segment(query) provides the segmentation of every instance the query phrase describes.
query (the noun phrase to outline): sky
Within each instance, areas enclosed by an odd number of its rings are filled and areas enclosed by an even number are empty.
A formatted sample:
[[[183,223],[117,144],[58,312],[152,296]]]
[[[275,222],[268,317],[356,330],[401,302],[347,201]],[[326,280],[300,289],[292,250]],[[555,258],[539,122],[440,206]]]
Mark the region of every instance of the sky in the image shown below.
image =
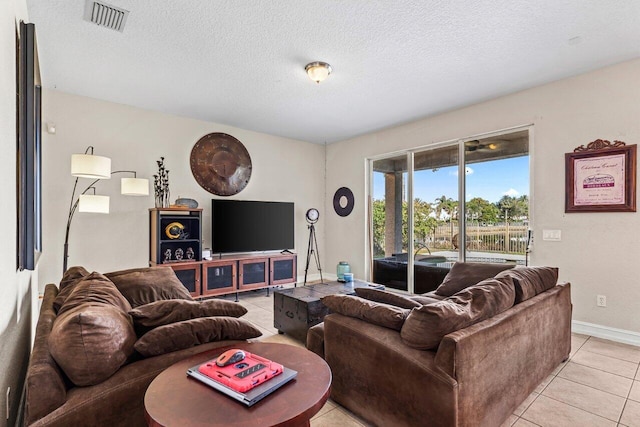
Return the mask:
[[[480,197],[493,203],[498,201],[504,194],[517,197],[523,195],[529,195],[529,156],[523,156],[514,158],[476,163],[467,166],[466,175],[466,201],[476,197]],[[429,169],[416,172],[414,176],[414,196],[424,201],[433,202],[438,198],[444,195],[458,201],[457,165],[433,171]],[[374,173],[374,199],[384,199],[384,175],[380,173]]]

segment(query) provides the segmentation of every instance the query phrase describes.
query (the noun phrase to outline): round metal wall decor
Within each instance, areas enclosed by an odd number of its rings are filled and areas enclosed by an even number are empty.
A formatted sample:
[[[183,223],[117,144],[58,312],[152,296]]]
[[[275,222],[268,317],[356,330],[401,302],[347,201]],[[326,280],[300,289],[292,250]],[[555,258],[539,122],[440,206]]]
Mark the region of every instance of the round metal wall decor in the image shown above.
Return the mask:
[[[233,136],[223,133],[210,133],[198,140],[192,149],[190,157],[191,170],[195,179],[201,187],[213,194],[221,196],[230,196],[238,193],[244,189],[248,183],[252,173],[252,163],[248,151],[240,141]]]
[[[349,215],[352,211],[354,207],[355,202],[353,193],[349,188],[345,187],[341,187],[335,192],[333,200],[333,204],[335,212],[341,217],[345,217]],[[341,201],[343,197],[347,200],[343,207]]]

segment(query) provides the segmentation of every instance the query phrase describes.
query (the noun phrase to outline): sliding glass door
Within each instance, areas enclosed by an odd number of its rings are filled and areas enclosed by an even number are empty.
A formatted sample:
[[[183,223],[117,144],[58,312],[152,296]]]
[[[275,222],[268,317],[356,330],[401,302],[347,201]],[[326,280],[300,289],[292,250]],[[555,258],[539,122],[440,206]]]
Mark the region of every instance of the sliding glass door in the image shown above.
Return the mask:
[[[436,288],[452,264],[457,261],[525,263],[529,222],[529,130],[522,130],[474,139],[460,140],[430,148],[419,149],[371,160],[369,164],[372,180],[370,213],[372,280],[394,289],[422,293]]]

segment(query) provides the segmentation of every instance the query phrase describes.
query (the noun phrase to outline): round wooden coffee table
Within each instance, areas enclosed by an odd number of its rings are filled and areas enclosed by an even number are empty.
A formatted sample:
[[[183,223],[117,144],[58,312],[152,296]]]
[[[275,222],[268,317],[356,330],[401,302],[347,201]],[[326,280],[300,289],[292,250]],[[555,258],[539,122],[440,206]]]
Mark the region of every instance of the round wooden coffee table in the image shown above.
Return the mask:
[[[322,408],[329,396],[331,380],[331,372],[325,361],[314,353],[303,348],[284,344],[268,343],[242,343],[227,347],[218,348],[192,356],[171,366],[156,377],[147,389],[144,400],[145,410],[145,417],[149,426],[179,426],[183,427],[198,426],[309,426],[309,420]],[[240,348],[272,360],[298,372],[297,377],[254,405],[249,407],[186,375],[187,369],[216,357],[228,348]]]

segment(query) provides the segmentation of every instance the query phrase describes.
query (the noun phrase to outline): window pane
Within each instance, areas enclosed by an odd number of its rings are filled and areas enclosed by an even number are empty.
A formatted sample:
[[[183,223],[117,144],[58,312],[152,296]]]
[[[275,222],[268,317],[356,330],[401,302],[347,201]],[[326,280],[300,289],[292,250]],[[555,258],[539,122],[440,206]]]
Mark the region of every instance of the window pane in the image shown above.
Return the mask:
[[[407,253],[408,249],[407,192],[407,157],[404,155],[373,161],[373,195],[372,200],[373,252],[374,256],[373,267],[373,281],[397,289],[407,290]]]
[[[416,261],[421,262],[435,262],[454,261],[458,260],[457,241],[459,232],[458,225],[458,145],[446,147],[415,153],[414,162],[414,228]]]
[[[465,142],[466,200],[465,216],[466,222],[466,260],[473,262],[514,262],[524,265],[527,242],[527,232],[529,225],[529,176],[528,131],[522,131],[507,135]]]

